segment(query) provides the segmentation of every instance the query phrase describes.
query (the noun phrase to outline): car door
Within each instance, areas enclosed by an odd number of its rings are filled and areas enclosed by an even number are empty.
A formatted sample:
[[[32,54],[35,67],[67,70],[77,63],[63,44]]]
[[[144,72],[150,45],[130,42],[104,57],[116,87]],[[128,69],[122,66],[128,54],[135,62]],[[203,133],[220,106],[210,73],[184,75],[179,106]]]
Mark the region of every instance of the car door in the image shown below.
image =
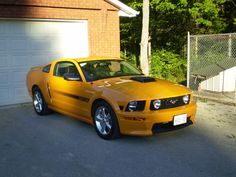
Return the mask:
[[[57,62],[54,66],[53,76],[52,76],[49,85],[50,83],[51,102],[54,108],[55,107],[57,110],[62,111],[71,114],[80,116],[83,120],[83,118],[88,119],[90,116],[89,101],[91,97],[92,96],[90,92],[87,91],[91,89],[91,85],[87,83],[82,81],[81,75],[78,70],[76,63],[75,63],[71,61],[59,61],[61,62]],[[70,80],[63,77],[66,75],[73,76],[74,79]]]

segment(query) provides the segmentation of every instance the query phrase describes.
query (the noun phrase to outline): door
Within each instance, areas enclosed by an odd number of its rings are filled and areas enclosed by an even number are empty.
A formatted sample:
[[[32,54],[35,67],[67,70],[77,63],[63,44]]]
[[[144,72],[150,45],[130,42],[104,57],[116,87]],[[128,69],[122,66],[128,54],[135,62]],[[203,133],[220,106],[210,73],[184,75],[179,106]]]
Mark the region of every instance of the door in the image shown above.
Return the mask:
[[[51,103],[53,107],[62,111],[69,113],[78,115],[82,118],[89,118],[90,116],[89,101],[91,97],[91,92],[87,91],[92,89],[92,88],[90,84],[82,81],[80,73],[78,71],[76,63],[65,61],[64,62],[60,62],[56,63],[54,68],[53,75],[49,81],[51,97]],[[70,76],[74,78],[72,79],[73,80],[63,78],[66,74]],[[80,78],[78,79],[80,80],[76,79],[75,78]]]
[[[27,73],[31,67],[46,64],[56,59],[66,57],[88,57],[88,27],[86,20],[76,21],[49,21],[37,20],[39,21],[31,20],[0,20],[0,106],[3,105],[22,103],[31,101],[31,100],[28,94],[25,82]]]

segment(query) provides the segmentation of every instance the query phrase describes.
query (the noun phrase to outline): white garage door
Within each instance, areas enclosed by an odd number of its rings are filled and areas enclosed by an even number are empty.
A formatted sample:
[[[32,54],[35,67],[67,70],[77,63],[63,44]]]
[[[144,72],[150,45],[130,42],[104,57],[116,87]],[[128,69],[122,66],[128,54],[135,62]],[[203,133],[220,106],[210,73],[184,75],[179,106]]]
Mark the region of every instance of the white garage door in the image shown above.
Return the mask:
[[[30,101],[30,97],[28,95],[25,82],[26,80],[26,74],[30,68],[30,67],[45,64],[55,59],[67,57],[88,57],[88,27],[86,20],[80,21],[55,21],[57,22],[49,21],[14,21],[10,20],[6,21],[0,20],[0,106],[12,104],[22,103]]]

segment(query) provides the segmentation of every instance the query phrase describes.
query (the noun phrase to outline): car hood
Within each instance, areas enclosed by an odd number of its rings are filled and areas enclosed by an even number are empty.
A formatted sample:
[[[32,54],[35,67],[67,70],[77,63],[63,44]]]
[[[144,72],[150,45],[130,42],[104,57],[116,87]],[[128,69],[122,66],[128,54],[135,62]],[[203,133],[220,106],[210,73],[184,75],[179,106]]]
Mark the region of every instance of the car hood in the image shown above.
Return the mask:
[[[127,96],[131,97],[131,99],[150,99],[165,98],[174,97],[187,94],[191,94],[191,90],[181,85],[170,82],[165,80],[157,79],[153,79],[153,81],[147,82],[141,82],[133,80],[131,76],[126,76],[128,77],[119,77],[106,79],[95,81],[93,82],[94,86],[107,91],[111,90],[120,92],[126,95]]]

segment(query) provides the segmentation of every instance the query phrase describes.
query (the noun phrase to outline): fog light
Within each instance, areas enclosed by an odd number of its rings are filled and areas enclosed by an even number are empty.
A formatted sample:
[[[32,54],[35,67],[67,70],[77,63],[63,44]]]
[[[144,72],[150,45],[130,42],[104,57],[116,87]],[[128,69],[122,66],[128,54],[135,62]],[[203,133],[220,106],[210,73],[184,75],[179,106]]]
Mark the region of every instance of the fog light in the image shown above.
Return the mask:
[[[161,106],[161,100],[156,100],[154,101],[153,102],[153,106],[155,109],[159,109]]]
[[[184,95],[186,96],[183,96],[183,99],[182,97],[184,104],[188,104],[189,102],[189,95]]]

